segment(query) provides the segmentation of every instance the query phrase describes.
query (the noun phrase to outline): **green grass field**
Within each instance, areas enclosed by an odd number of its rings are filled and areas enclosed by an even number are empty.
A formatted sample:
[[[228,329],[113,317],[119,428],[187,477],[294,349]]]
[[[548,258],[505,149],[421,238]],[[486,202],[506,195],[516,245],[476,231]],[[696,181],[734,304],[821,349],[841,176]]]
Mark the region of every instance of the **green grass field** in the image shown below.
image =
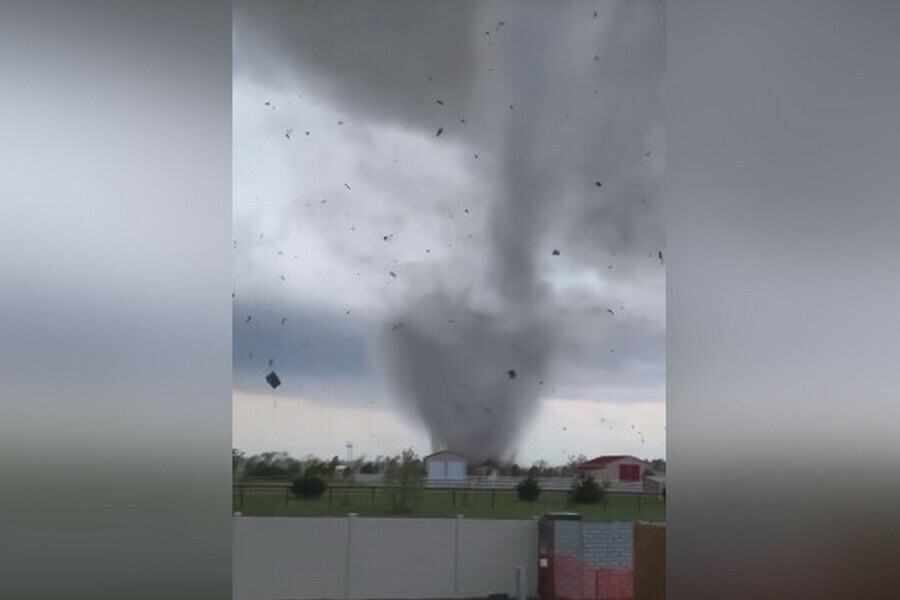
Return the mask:
[[[419,517],[446,518],[461,514],[469,518],[526,519],[556,511],[579,512],[587,520],[632,520],[665,521],[665,504],[654,497],[610,493],[606,505],[572,505],[567,503],[565,491],[543,491],[538,500],[532,503],[518,500],[515,490],[459,489],[421,489],[415,493],[408,504],[408,510],[400,513],[393,510],[390,489],[364,486],[331,487],[318,499],[301,499],[292,497],[284,485],[274,484],[267,487],[257,486],[234,489],[233,508],[246,516],[344,516],[349,512],[368,517]]]

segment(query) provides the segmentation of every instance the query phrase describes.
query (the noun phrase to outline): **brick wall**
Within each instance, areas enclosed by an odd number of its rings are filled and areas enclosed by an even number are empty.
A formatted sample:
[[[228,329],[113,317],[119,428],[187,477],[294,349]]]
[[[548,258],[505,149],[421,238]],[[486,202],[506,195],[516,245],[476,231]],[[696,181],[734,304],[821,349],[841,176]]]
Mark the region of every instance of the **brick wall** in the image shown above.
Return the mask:
[[[633,558],[634,538],[633,523],[629,521],[610,522],[556,521],[553,525],[553,551],[551,562],[556,600],[633,600]]]

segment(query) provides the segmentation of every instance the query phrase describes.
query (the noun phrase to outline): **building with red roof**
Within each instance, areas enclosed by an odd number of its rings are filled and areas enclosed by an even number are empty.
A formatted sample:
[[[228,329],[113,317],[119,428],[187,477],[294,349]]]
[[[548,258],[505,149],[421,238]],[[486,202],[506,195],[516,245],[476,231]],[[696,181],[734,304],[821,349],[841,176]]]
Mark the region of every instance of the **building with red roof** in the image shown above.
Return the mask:
[[[603,455],[581,463],[578,467],[579,474],[592,477],[599,482],[606,482],[615,488],[627,488],[634,487],[640,490],[645,473],[649,467],[646,461],[629,455]]]

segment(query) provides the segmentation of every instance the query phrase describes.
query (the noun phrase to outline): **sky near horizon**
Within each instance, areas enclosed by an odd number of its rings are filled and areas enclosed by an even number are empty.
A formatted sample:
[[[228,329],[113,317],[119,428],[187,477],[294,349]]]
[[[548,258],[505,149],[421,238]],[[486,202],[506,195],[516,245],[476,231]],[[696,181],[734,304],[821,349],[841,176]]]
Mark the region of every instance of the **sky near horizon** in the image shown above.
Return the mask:
[[[648,458],[665,457],[665,247],[661,187],[665,167],[662,80],[664,60],[664,11],[660,2],[471,3],[351,2],[263,2],[235,4],[233,104],[234,284],[233,343],[233,445],[246,452],[287,451],[294,455],[344,456],[351,441],[356,455],[394,454],[411,445],[420,455],[433,451],[435,436],[458,440],[469,428],[506,440],[498,447],[521,463],[562,463],[571,455],[630,454]],[[274,369],[283,384],[272,390],[263,378]]]

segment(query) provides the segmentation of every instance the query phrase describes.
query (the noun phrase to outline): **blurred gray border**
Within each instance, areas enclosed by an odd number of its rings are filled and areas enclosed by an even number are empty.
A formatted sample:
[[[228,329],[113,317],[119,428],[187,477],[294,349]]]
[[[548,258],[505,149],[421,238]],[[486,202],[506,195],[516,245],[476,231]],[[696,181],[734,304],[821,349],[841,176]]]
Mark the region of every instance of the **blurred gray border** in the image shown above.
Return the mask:
[[[898,264],[898,89],[900,4],[884,1],[668,2],[668,240],[669,598],[894,597],[897,581],[896,387]],[[3,540],[0,593],[4,597],[229,597],[231,554],[227,456],[230,443],[230,2],[71,2],[5,2],[0,27],[0,72],[7,83],[0,104],[6,132],[0,169],[0,242],[3,252],[2,376]]]

